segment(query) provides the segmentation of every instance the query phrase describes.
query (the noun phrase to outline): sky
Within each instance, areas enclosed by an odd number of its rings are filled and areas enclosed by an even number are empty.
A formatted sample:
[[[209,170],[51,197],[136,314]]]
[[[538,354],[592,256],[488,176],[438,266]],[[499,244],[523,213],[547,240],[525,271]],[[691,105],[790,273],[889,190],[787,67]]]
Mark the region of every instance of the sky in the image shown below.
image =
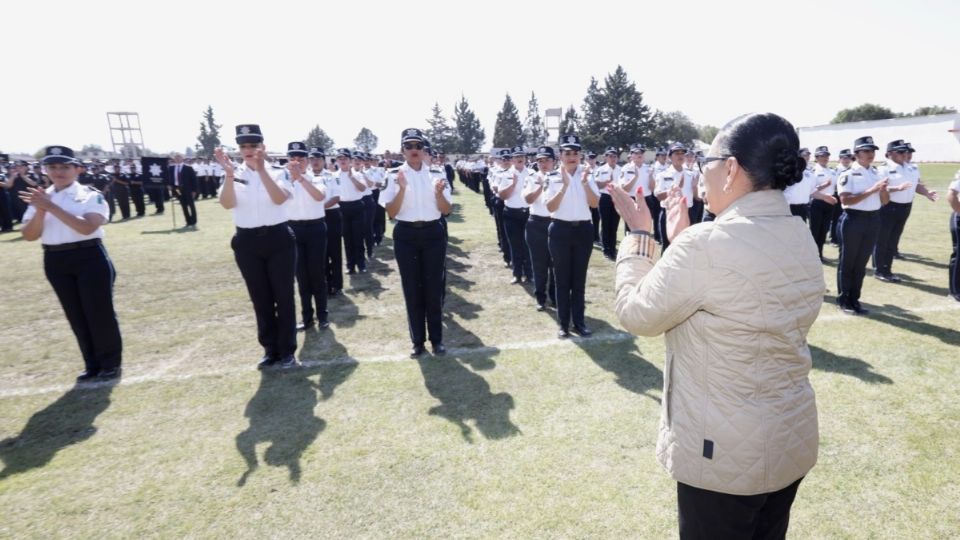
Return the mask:
[[[957,60],[960,3],[954,0],[874,1],[818,1],[686,0],[682,3],[534,1],[298,2],[201,1],[131,2],[96,0],[55,4],[14,0],[4,3],[5,31],[0,32],[0,45],[7,68],[1,88],[0,152],[34,152],[47,144],[111,146],[106,112],[139,112],[146,147],[155,152],[181,151],[195,145],[203,110],[212,105],[224,142],[232,143],[235,124],[259,123],[269,150],[284,151],[287,142],[303,139],[314,125],[320,125],[340,147],[349,146],[362,127],[370,128],[380,139],[379,150],[396,150],[402,129],[425,126],[435,102],[448,117],[463,94],[485,127],[489,148],[496,116],[509,92],[523,117],[532,91],[543,109],[581,104],[591,77],[603,78],[621,64],[653,109],[683,112],[697,124],[718,125],[749,111],[775,111],[799,127],[828,123],[838,110],[870,101],[904,113],[926,105],[960,106],[960,64]]]

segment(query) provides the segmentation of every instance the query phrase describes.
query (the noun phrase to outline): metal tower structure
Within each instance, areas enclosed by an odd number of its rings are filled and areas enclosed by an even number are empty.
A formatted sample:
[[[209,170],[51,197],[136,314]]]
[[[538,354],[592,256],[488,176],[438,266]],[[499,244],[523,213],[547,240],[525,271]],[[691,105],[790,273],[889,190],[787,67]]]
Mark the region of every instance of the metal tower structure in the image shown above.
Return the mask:
[[[128,158],[138,158],[143,156],[145,150],[140,122],[139,114],[135,112],[107,112],[108,125],[114,152]]]
[[[545,142],[550,145],[554,145],[558,143],[560,134],[559,131],[562,113],[562,108],[550,108],[545,110],[545,128],[547,137]]]

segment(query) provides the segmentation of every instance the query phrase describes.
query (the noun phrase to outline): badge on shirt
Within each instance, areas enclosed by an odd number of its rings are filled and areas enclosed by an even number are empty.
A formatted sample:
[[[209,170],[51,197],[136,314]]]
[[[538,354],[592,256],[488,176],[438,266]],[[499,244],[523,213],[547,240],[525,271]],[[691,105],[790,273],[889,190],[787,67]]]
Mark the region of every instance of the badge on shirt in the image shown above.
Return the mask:
[[[846,185],[848,181],[848,177],[846,176],[845,176],[841,178],[840,182],[840,186],[846,186]]]

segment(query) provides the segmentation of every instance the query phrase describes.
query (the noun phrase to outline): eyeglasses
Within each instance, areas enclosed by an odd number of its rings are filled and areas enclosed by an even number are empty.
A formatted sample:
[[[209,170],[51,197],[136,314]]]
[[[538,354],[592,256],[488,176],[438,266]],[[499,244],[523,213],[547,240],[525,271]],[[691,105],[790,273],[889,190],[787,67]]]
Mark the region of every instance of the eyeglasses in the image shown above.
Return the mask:
[[[406,150],[422,150],[425,146],[421,143],[404,143],[403,145],[403,149]]]
[[[712,162],[717,161],[721,161],[734,156],[731,155],[721,155],[723,156],[709,157],[699,157],[697,160],[700,173],[703,174],[704,166]]]

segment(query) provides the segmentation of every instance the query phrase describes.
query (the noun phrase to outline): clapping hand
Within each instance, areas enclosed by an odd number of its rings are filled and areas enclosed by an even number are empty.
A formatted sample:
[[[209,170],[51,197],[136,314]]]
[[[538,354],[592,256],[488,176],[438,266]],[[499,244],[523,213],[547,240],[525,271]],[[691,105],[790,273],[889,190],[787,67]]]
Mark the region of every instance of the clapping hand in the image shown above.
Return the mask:
[[[398,172],[396,179],[397,186],[401,189],[405,189],[407,186],[407,181],[404,173],[402,170]]]
[[[628,193],[621,187],[611,183],[606,188],[611,197],[618,214],[622,217],[629,228],[633,231],[644,231],[649,232],[652,227],[652,217],[644,199],[640,198],[636,200],[632,199]]]
[[[435,193],[438,195],[442,194],[446,186],[446,180],[441,178],[434,179],[434,185]]]
[[[25,191],[21,191],[18,195],[21,200],[26,203],[33,206],[38,209],[43,210],[50,210],[54,205],[51,198],[44,190],[32,187],[28,187]]]
[[[223,168],[226,175],[232,177],[235,171],[232,160],[224,153],[222,147],[215,148],[214,156],[217,161],[221,166]]]
[[[688,210],[687,198],[683,194],[679,187],[670,188],[666,202],[667,211],[666,220],[667,237],[669,241],[673,241],[683,230],[690,226],[690,220]]]

